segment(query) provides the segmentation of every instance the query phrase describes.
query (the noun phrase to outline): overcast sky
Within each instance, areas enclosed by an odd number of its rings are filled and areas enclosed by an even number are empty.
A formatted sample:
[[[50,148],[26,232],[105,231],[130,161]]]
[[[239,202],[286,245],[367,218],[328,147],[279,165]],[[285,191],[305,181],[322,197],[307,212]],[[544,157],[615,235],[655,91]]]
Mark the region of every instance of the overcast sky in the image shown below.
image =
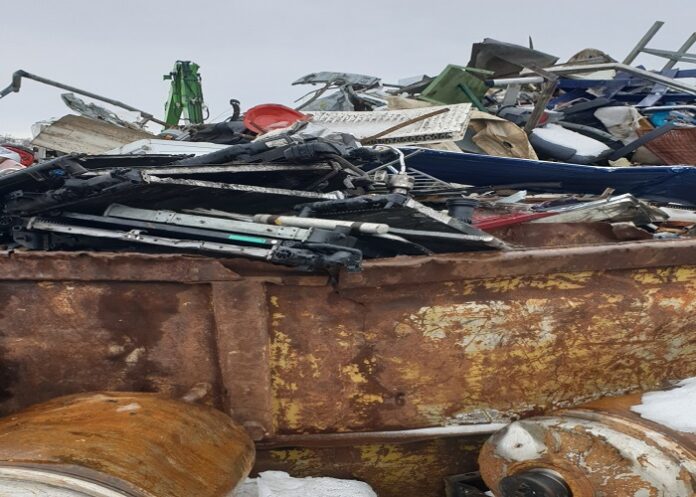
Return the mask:
[[[229,98],[239,98],[244,109],[260,103],[275,102],[289,104],[311,88],[289,84],[304,74],[324,70],[354,72],[378,76],[387,82],[418,74],[437,75],[447,63],[467,64],[472,43],[487,37],[526,45],[530,34],[537,49],[560,56],[563,60],[587,46],[601,49],[621,60],[656,19],[667,22],[651,46],[676,50],[696,27],[696,0],[495,0],[491,1],[445,0],[251,0],[179,0],[1,0],[3,49],[0,61],[0,88],[10,83],[11,74],[18,68],[123,101],[162,117],[169,84],[161,79],[179,58],[200,63],[205,100],[213,117],[227,111]],[[69,113],[59,97],[61,91],[26,80],[20,92],[0,99],[0,132],[29,137],[32,122]],[[646,55],[637,61],[656,69],[664,62]]]

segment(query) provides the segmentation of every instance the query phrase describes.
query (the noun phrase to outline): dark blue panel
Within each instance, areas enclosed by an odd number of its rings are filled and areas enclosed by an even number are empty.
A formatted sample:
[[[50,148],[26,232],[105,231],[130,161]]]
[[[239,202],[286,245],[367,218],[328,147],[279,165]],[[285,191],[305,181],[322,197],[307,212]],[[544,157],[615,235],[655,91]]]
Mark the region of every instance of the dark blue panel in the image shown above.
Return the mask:
[[[544,187],[542,191],[599,194],[607,188],[614,188],[617,193],[631,193],[638,197],[659,202],[676,202],[696,206],[696,166],[646,166],[611,168],[497,157],[482,155],[425,150],[406,160],[408,165],[445,181],[477,186],[504,185],[528,183],[560,183],[560,187]]]

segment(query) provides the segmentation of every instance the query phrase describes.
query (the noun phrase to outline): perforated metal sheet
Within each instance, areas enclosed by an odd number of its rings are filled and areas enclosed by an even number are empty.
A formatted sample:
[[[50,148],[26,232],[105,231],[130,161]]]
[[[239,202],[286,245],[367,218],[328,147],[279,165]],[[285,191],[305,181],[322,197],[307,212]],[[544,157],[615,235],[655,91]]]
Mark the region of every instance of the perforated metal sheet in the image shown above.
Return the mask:
[[[471,104],[457,104],[451,105],[399,110],[362,112],[311,112],[314,122],[333,131],[350,133],[360,140],[375,135],[403,122],[434,112],[440,109],[449,108],[447,112],[427,118],[390,133],[378,139],[378,143],[391,144],[414,144],[435,143],[447,140],[462,140],[469,123],[471,111]]]

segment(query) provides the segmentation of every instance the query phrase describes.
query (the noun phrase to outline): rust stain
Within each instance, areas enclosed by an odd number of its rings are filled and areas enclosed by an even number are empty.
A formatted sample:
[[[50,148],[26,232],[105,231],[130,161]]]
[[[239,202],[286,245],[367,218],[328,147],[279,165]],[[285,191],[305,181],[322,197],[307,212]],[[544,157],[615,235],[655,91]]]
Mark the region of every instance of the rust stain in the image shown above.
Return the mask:
[[[254,445],[244,431],[223,414],[210,408],[176,401],[152,394],[112,393],[105,392],[61,397],[0,420],[0,466],[15,466],[38,469],[87,478],[97,484],[126,491],[128,495],[143,497],[152,496],[188,497],[198,495],[221,497],[229,495],[236,484],[249,474],[254,460]]]
[[[482,475],[491,489],[499,490],[502,478],[530,470],[544,468],[553,470],[564,480],[575,497],[592,497],[599,495],[622,497],[692,497],[696,489],[696,435],[678,432],[644,419],[630,410],[631,406],[640,403],[640,394],[616,398],[606,398],[577,408],[558,411],[547,416],[516,422],[492,437],[483,447],[479,459]]]
[[[292,405],[291,411],[275,410],[276,425],[280,433],[412,428],[446,424],[473,412],[490,410],[510,416],[525,416],[559,407],[576,405],[604,395],[613,395],[664,385],[668,380],[696,375],[696,364],[688,359],[696,353],[696,267],[664,269],[554,273],[542,276],[479,279],[398,287],[333,290],[319,287],[274,287],[270,293],[283,319],[273,323],[271,345],[284,351],[273,358],[271,367],[276,405]]]
[[[443,480],[446,476],[476,471],[476,457],[482,445],[481,438],[452,438],[402,444],[373,444],[324,448],[296,448],[264,450],[258,452],[255,471],[271,469],[285,471],[296,476],[329,476],[339,478],[357,479],[369,483],[380,497],[433,497],[446,495]]]
[[[157,345],[163,338],[167,321],[176,315],[180,308],[178,294],[184,289],[169,285],[160,285],[156,288],[118,284],[113,284],[101,293],[98,300],[97,316],[101,323],[101,327],[110,333],[110,360],[126,362],[127,368],[126,378],[134,387],[135,391],[153,392],[158,390],[151,377],[158,369],[158,364],[151,360],[148,355],[149,350]],[[80,312],[75,302],[70,302],[67,307],[73,312]],[[61,294],[68,293],[72,295],[72,290]],[[124,309],[128,309],[128,313],[124,313]]]
[[[10,291],[13,297],[7,300],[0,315],[0,354],[2,358],[0,391],[4,392],[4,399],[0,399],[0,414],[7,414],[32,404],[66,394],[98,390],[155,391],[181,397],[196,384],[206,383],[212,386],[213,396],[206,401],[220,407],[221,378],[215,358],[214,322],[210,314],[209,295],[205,286],[167,283],[109,282],[53,282],[49,285],[37,285],[31,282],[0,282],[0,296]]]

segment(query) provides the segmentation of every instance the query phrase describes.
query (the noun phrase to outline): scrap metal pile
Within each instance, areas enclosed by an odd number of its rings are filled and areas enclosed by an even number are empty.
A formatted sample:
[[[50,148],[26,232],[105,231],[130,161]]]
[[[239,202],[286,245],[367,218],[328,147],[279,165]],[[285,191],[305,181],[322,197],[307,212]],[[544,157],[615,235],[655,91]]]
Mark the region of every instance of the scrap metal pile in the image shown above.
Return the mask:
[[[449,65],[436,77],[422,75],[388,85],[376,76],[321,71],[298,79],[294,85],[321,85],[294,109],[276,104],[257,105],[242,113],[239,102],[232,100],[233,115],[223,122],[205,123],[198,65],[179,61],[171,74],[172,90],[165,121],[120,102],[18,70],[0,97],[19,90],[22,77],[70,90],[62,99],[77,114],[34,126],[33,152],[9,143],[0,152],[1,243],[10,249],[68,250],[181,251],[258,259],[306,270],[359,270],[363,259],[480,250],[512,250],[522,247],[599,243],[693,236],[696,216],[696,87],[689,82],[696,70],[675,69],[677,63],[696,63],[696,55],[687,53],[696,40],[693,35],[677,52],[646,47],[662,24],[658,22],[621,63],[600,51],[587,48],[562,64],[557,57],[529,48],[488,39],[474,45],[467,66]],[[135,123],[74,95],[81,94],[142,115]],[[667,59],[665,66],[655,72],[631,65],[641,52]],[[165,125],[158,136],[147,130],[147,122]]]

